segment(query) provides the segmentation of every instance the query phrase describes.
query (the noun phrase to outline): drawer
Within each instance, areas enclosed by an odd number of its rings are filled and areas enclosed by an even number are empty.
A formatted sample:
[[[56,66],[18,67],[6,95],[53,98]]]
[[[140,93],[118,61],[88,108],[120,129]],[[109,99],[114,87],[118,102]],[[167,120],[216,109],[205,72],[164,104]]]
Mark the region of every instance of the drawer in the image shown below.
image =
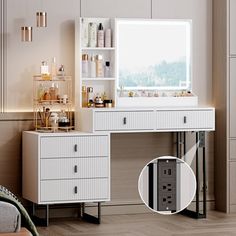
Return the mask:
[[[89,158],[73,158],[51,159],[41,159],[41,180],[53,179],[84,178],[109,177],[109,161],[108,157],[101,157],[93,158],[95,157],[91,157]]]
[[[108,178],[103,178],[101,179],[86,179],[64,180],[51,180],[41,181],[41,202],[52,202],[78,200],[76,201],[97,200],[109,200],[110,196],[109,195],[109,182]]]
[[[120,111],[111,111],[109,112],[95,112],[95,117],[94,121],[95,127],[95,131],[111,131],[116,130],[120,131],[131,130],[153,130],[155,127],[155,115],[154,111],[124,111],[126,112]]]
[[[108,156],[109,148],[109,141],[108,136],[103,135],[105,136],[100,135],[102,136],[82,136],[56,137],[50,136],[52,137],[42,137],[41,140],[41,158],[49,158],[70,157],[88,157],[92,156],[96,157],[99,156]]]
[[[193,130],[197,129],[206,130],[213,130],[215,125],[215,117],[214,110],[189,110],[185,111],[157,111],[157,117],[156,121],[157,127],[155,127],[159,130],[171,130],[186,129]]]

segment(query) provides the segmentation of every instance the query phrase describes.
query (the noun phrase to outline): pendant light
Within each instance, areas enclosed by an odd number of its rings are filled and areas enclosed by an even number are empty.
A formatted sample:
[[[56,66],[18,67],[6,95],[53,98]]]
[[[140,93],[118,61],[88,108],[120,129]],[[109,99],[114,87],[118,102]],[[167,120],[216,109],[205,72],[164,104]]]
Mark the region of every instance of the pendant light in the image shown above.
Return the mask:
[[[43,0],[40,0],[40,6],[41,10],[37,12],[36,13],[36,17],[37,27],[47,27],[47,13],[41,9],[44,9],[43,2]]]
[[[24,42],[32,42],[32,37],[33,27],[29,26],[25,26],[21,27],[21,41]]]
[[[37,27],[47,27],[47,13],[45,12],[38,12],[37,11],[36,16]]]
[[[24,42],[32,42],[33,27],[31,26],[25,26],[27,25],[21,27],[21,41]],[[27,1],[25,0],[25,16],[29,15],[28,14],[28,0]]]

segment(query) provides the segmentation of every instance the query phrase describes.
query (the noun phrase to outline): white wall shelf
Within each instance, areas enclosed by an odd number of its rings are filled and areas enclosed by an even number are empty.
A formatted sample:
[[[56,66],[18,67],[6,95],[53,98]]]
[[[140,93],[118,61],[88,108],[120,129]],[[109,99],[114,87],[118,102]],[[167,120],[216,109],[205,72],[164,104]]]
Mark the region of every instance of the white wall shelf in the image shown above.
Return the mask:
[[[115,33],[114,24],[114,20],[110,18],[80,18],[75,25],[75,44],[76,52],[75,59],[76,63],[75,74],[75,85],[76,89],[75,94],[75,110],[77,111],[82,108],[82,87],[92,87],[93,89],[94,99],[97,95],[102,97],[105,92],[107,99],[112,100],[115,105],[116,89],[116,65],[115,60],[116,48],[114,42],[114,31]],[[84,28],[88,31],[88,26],[90,22],[94,22],[97,26],[102,23],[105,32],[107,28],[111,29],[111,39],[112,37],[111,47],[85,47],[86,44],[88,44],[87,39],[83,38]],[[87,54],[89,59],[88,63],[90,66],[91,57],[98,55],[102,55],[103,59],[103,65],[105,65],[105,62],[109,61],[110,65],[110,77],[101,77],[97,76],[92,78],[89,70],[88,77],[82,75],[82,54]]]
[[[115,47],[84,47],[80,49],[82,50],[91,51],[89,50],[93,51],[97,51],[96,50],[100,51],[104,51],[115,50]]]
[[[83,78],[80,80],[85,81],[99,81],[97,80],[102,81],[114,81],[117,79],[113,77],[111,78],[100,77],[96,77],[94,78]]]

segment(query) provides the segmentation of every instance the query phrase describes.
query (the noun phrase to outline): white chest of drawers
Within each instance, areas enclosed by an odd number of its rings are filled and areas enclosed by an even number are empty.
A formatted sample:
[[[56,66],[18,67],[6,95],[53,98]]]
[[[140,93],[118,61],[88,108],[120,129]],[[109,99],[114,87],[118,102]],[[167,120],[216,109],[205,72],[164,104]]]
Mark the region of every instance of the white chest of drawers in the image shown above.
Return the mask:
[[[50,134],[27,131],[23,133],[23,197],[26,199],[38,204],[50,204],[76,202],[98,202],[110,200],[110,139],[109,134],[92,134],[76,132],[64,133],[50,133]]]

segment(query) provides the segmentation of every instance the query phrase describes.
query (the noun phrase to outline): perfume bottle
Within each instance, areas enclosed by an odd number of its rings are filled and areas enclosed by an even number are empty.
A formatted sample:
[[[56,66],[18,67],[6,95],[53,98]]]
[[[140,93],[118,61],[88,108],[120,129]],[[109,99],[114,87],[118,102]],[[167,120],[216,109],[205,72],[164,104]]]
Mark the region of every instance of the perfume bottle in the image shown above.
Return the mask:
[[[107,78],[111,77],[110,64],[110,62],[108,61],[105,62],[104,71],[104,76]]]
[[[49,70],[48,65],[46,61],[42,61],[41,67],[40,71],[41,75],[48,75],[49,74]]]

